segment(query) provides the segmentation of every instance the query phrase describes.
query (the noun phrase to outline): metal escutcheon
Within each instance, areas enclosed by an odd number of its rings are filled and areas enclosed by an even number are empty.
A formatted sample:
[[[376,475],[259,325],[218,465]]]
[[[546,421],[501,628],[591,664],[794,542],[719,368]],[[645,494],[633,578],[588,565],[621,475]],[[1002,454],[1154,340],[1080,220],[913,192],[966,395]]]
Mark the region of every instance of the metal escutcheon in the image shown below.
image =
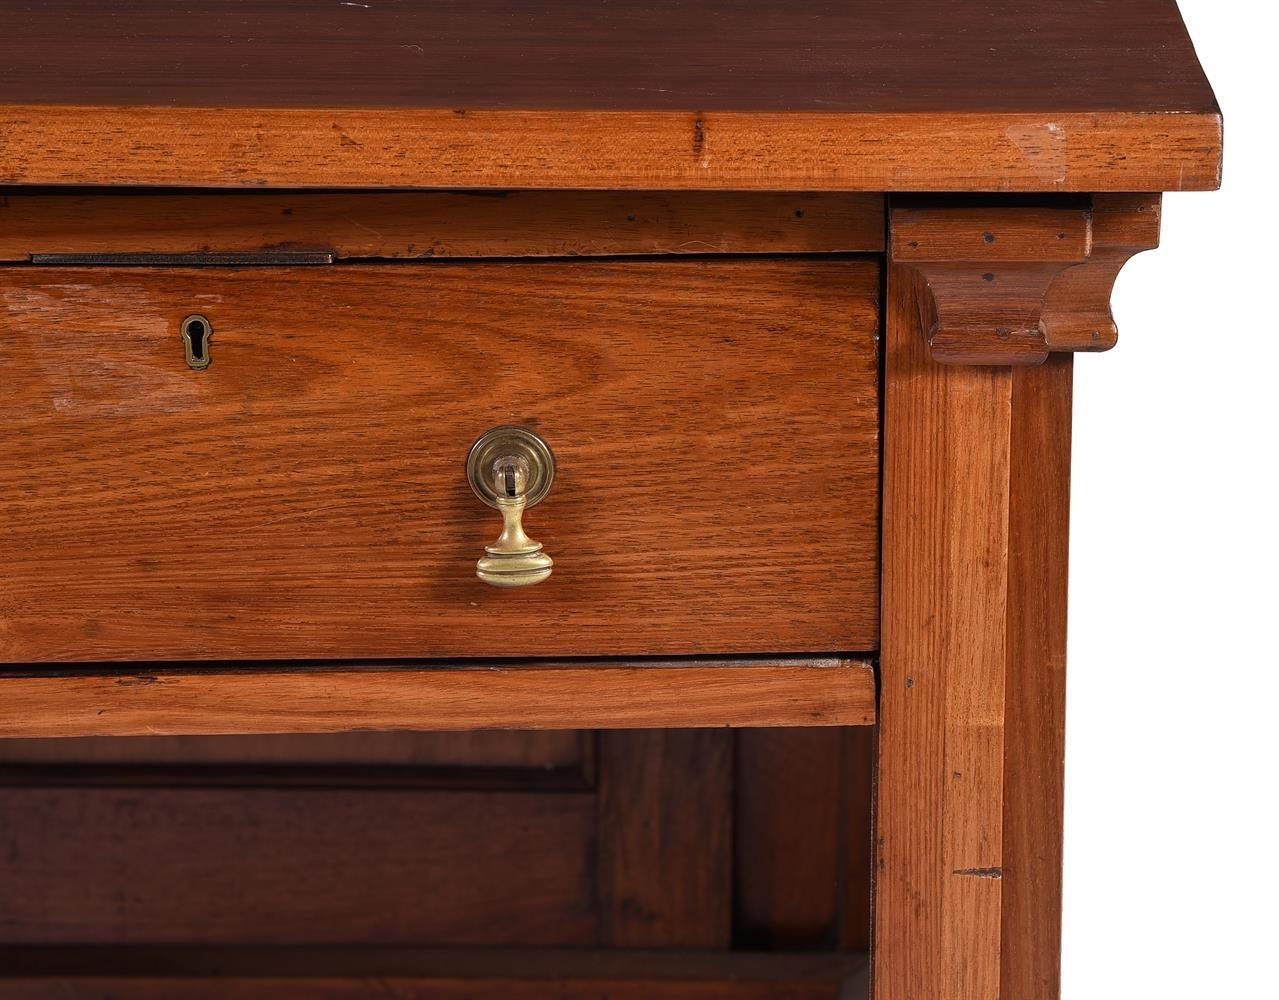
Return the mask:
[[[525,533],[522,523],[523,513],[546,497],[554,480],[555,466],[554,456],[545,440],[528,428],[510,425],[492,428],[477,439],[469,451],[466,465],[467,477],[473,491],[486,504],[503,514],[503,528],[497,540],[485,547],[485,555],[477,561],[476,574],[480,580],[494,586],[507,588],[522,587],[542,582],[551,574],[553,562],[538,543]]]

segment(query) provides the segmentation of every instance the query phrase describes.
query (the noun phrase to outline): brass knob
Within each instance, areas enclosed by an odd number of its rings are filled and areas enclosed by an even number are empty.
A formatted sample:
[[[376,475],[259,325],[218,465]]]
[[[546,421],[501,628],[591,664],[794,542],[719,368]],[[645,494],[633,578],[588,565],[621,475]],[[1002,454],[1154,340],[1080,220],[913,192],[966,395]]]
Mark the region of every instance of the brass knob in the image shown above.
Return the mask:
[[[476,574],[480,580],[494,586],[509,588],[527,586],[541,582],[551,575],[553,562],[538,543],[525,534],[522,521],[525,510],[539,503],[549,492],[554,478],[555,464],[549,445],[531,429],[517,426],[500,426],[487,431],[472,445],[467,458],[467,476],[473,491],[485,504],[498,510],[503,516],[503,529],[496,541],[485,547],[485,555],[477,561]]]

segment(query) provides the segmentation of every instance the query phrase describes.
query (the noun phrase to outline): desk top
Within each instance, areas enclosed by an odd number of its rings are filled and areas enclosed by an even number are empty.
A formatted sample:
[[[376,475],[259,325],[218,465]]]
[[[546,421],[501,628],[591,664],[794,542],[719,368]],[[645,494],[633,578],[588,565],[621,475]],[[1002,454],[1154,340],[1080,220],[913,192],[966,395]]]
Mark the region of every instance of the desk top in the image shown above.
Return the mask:
[[[0,183],[103,183],[234,186],[467,186],[765,188],[864,190],[1160,190],[1212,188],[1219,182],[1222,120],[1173,0],[1036,0],[959,5],[948,0],[358,0],[204,0],[176,5],[149,0],[33,0],[7,12],[0,52]]]

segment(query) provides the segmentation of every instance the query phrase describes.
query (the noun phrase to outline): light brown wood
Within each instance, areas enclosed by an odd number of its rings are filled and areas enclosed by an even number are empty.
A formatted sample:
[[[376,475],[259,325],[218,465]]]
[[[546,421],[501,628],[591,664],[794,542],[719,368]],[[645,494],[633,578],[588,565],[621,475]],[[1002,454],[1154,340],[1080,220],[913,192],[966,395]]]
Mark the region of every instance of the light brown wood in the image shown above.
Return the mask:
[[[0,147],[0,185],[111,184],[145,186],[340,188],[394,187],[838,191],[1132,191],[1216,189],[1220,184],[1222,129],[1220,113],[1002,112],[825,113],[745,112],[418,110],[134,107],[25,105],[0,107],[0,134],[23,136]]]
[[[870,725],[875,721],[874,674],[868,663],[854,660],[816,658],[752,662],[616,665],[590,663],[347,670],[337,669],[260,670],[247,667],[205,672],[102,675],[89,674],[0,676],[0,736],[53,736],[307,732],[408,729],[459,730],[493,728],[551,729],[731,726]]]
[[[732,943],[733,850],[733,735],[722,729],[629,731],[601,732],[599,750],[599,884],[602,946],[610,948],[664,948],[727,949]]]
[[[917,273],[900,265],[890,269],[886,323],[884,615],[877,843],[875,1000],[1046,1000],[1056,995],[1060,859],[1060,674],[1064,660],[1065,510],[1069,456],[1069,354],[1053,358],[1041,369],[941,365],[929,357],[920,316],[928,291]]]
[[[325,266],[306,268],[23,268],[6,289],[8,309],[0,321],[0,544],[5,554],[5,602],[0,661],[517,657],[779,653],[874,649],[878,636],[878,266],[870,260],[839,258]],[[557,454],[556,487],[524,522],[556,562],[550,580],[518,591],[498,590],[475,579],[475,560],[498,534],[500,518],[473,495],[465,477],[466,452],[480,432],[510,422],[536,427]],[[212,325],[210,368],[195,372],[186,365],[178,328],[187,313],[205,314]]]
[[[1118,341],[1110,306],[1111,289],[1122,265],[1133,255],[1158,244],[1160,195],[1098,195],[1092,198],[1043,200],[902,198],[893,201],[890,261],[918,270],[928,289],[921,302],[926,314],[925,333],[933,358],[943,362],[963,364],[1040,364],[1053,351],[1106,351]]]
[[[631,949],[610,951],[562,950],[451,949],[447,950],[378,948],[309,950],[297,949],[144,950],[112,953],[97,949],[0,950],[0,963],[17,975],[1,981],[6,1000],[98,1000],[105,995],[168,1000],[173,997],[296,1000],[318,998],[383,1000],[389,995],[406,1000],[541,1000],[549,996],[570,1000],[667,1000],[857,1000],[865,996],[865,954],[706,952]]]
[[[207,252],[329,251],[341,259],[393,258],[591,256],[641,254],[872,252],[884,249],[884,198],[878,194],[691,192],[686,193],[547,191],[460,192],[207,192],[202,194],[101,191],[86,194],[15,191],[0,198],[0,260],[26,261],[32,254],[196,254]]]

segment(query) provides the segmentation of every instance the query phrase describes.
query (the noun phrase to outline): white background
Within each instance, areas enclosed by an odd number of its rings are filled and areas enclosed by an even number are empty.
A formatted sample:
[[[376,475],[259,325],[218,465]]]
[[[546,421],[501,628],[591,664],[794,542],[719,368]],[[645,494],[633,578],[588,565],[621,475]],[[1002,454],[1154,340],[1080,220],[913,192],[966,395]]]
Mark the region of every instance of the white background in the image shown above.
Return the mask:
[[[1269,4],[1181,0],[1182,12],[1225,115],[1225,171],[1221,192],[1165,195],[1162,248],[1135,257],[1122,272],[1113,299],[1121,343],[1109,354],[1076,357],[1069,651],[1063,1000],[1276,1000],[1279,996],[1279,751],[1279,544],[1279,461],[1279,165],[1275,30]]]

